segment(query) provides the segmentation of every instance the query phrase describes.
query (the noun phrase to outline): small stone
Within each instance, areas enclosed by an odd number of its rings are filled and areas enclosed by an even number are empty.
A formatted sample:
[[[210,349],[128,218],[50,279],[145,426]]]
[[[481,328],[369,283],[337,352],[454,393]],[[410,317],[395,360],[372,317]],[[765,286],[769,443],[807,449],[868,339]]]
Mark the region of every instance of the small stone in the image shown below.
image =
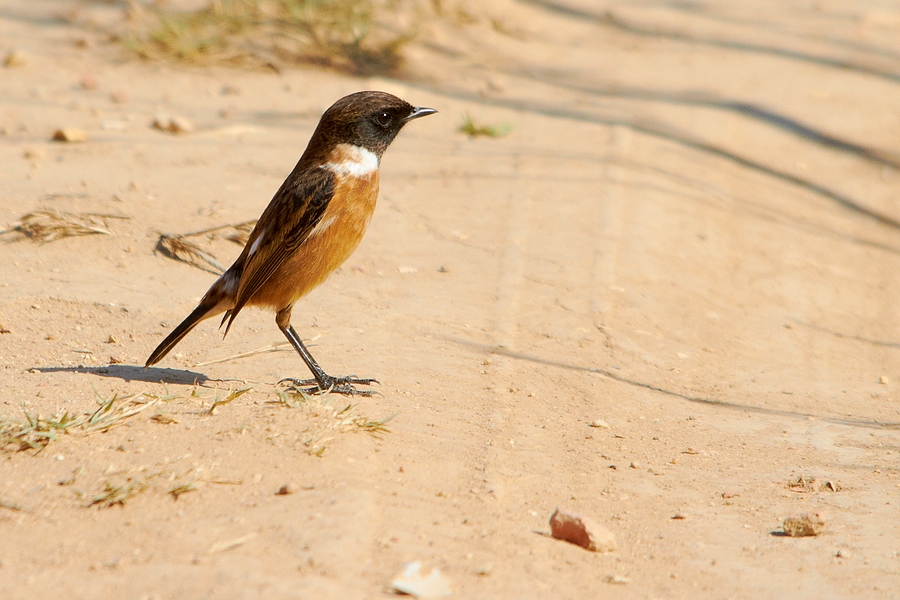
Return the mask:
[[[848,558],[852,555],[851,554],[848,549],[839,549],[835,554],[836,557],[841,558]]]
[[[688,517],[685,513],[681,512],[676,512],[671,518],[674,520],[684,520]]]
[[[590,427],[608,429],[611,427],[605,420],[601,419],[594,419],[589,425]]]
[[[692,447],[688,447],[687,449],[683,451],[683,454],[694,455],[699,455],[700,451]]]
[[[3,63],[5,67],[9,68],[25,66],[29,59],[28,55],[20,51],[12,50],[6,56]]]
[[[165,132],[175,134],[184,134],[191,133],[194,129],[193,125],[190,121],[183,117],[173,115],[169,115],[165,113],[159,113],[154,119],[152,123],[152,128]]]
[[[405,275],[415,274],[418,272],[418,268],[406,266],[402,266],[398,268],[398,270],[400,274]]]
[[[451,268],[445,265],[443,265],[438,268],[438,272],[441,273],[449,273]]]
[[[391,582],[391,587],[394,591],[419,598],[429,598],[449,596],[451,592],[448,580],[443,576],[437,568],[432,569],[427,576],[422,572],[422,564],[419,560],[405,565],[403,569]]]
[[[620,575],[608,575],[605,579],[607,583],[613,584],[624,585],[631,583],[631,579],[627,577]]]
[[[551,533],[552,537],[572,543],[594,552],[611,552],[617,548],[614,535],[611,531],[598,524],[591,519],[557,508],[550,519]]]
[[[109,335],[107,341],[107,343],[111,344],[115,344],[117,343],[117,339],[112,335]]]
[[[289,495],[295,493],[297,490],[297,486],[291,482],[288,482],[280,487],[276,493],[276,495]]]
[[[55,131],[52,138],[53,141],[72,143],[85,142],[89,140],[88,134],[83,130],[76,128],[63,128]]]
[[[80,88],[87,90],[93,90],[99,88],[99,80],[94,73],[89,72],[85,73],[79,82]]]
[[[816,536],[820,534],[824,531],[826,519],[824,514],[820,512],[813,512],[791,517],[785,518],[783,522],[783,528],[785,533],[792,537],[799,537]]]
[[[630,468],[635,469],[639,469],[641,466],[640,462],[634,461],[630,463]]]
[[[890,380],[888,376],[884,375],[882,375],[879,380],[879,384],[886,385],[890,383]]]

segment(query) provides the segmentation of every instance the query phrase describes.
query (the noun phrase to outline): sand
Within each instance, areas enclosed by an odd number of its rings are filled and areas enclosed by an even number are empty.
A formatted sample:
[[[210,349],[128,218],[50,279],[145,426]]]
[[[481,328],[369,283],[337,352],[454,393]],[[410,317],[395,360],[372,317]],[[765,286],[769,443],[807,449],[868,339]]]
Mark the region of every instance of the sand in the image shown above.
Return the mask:
[[[0,226],[39,209],[106,215],[103,233],[38,243],[9,231],[0,242],[0,350],[0,420],[93,413],[102,401],[135,413],[104,433],[82,424],[40,450],[0,452],[0,599],[381,598],[408,561],[439,569],[456,598],[894,598],[900,595],[900,436],[898,298],[900,294],[900,4],[845,1],[676,3],[508,2],[471,8],[474,21],[434,17],[409,49],[403,77],[360,78],[310,67],[272,71],[140,62],[106,39],[102,26],[121,17],[121,6],[102,2],[7,0],[0,9],[0,52],[19,57],[0,70]],[[308,376],[298,357],[287,349],[229,358],[284,342],[270,313],[244,310],[225,340],[212,321],[202,324],[154,369],[141,367],[152,349],[192,308],[216,275],[156,251],[160,233],[179,234],[256,219],[296,161],[323,110],[341,95],[378,88],[441,112],[407,127],[383,158],[379,206],[361,248],[325,284],[296,305],[292,322],[327,372],[378,378],[381,396],[300,399],[279,395],[279,378]],[[612,530],[619,549],[601,555],[549,537],[548,518],[560,506]],[[814,538],[787,538],[780,527],[787,516],[827,512],[825,531]],[[177,136],[150,127],[160,112],[187,120],[194,130]],[[226,266],[241,251],[237,243],[199,239]],[[506,135],[471,138],[457,131],[467,116]],[[56,129],[85,131],[85,142],[51,142]]]

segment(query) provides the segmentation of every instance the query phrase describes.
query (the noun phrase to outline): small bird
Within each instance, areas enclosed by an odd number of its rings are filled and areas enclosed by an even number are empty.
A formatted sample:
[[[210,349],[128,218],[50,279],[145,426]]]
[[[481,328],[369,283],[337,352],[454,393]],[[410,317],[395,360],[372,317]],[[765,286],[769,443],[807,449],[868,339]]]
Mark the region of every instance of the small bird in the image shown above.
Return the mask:
[[[354,386],[378,383],[374,379],[330,376],[318,365],[290,323],[293,304],[321,283],[350,256],[359,244],[373,214],[379,189],[379,166],[382,155],[405,124],[412,120],[436,113],[436,109],[414,106],[390,94],[377,91],[362,91],[340,98],[322,116],[303,155],[258,220],[238,258],[211,286],[192,313],[165,338],[147,359],[146,368],[158,362],[201,321],[225,313],[219,327],[225,324],[225,336],[238,314],[246,305],[274,309],[276,324],[312,372],[313,379],[303,380],[285,379],[309,393],[333,393],[370,396],[372,391],[359,390]]]

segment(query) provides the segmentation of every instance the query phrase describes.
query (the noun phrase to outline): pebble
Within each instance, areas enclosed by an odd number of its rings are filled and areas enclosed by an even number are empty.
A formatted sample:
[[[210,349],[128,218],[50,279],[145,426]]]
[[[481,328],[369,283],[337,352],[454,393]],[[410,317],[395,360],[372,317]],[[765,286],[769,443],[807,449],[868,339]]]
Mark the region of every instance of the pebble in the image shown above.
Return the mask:
[[[184,134],[191,133],[194,129],[193,124],[186,118],[174,115],[169,115],[165,113],[160,113],[154,119],[152,123],[152,128],[165,132],[175,134]]]
[[[594,552],[610,552],[616,550],[617,546],[614,535],[611,531],[588,518],[557,508],[550,518],[551,534],[553,538],[569,542]]]
[[[631,579],[627,577],[620,575],[608,575],[606,578],[606,582],[612,584],[616,584],[623,585],[631,583]]]
[[[93,73],[89,72],[85,73],[79,82],[80,87],[85,90],[93,90],[99,88],[99,78]]]
[[[611,427],[605,420],[601,419],[596,419],[589,423],[590,427],[608,429]]]
[[[76,128],[63,128],[55,131],[52,137],[53,141],[72,143],[85,142],[89,140],[88,134],[83,130]]]
[[[880,384],[885,385],[889,384],[890,380],[888,376],[884,375],[882,375],[879,380]]]
[[[419,598],[432,598],[449,596],[451,592],[448,580],[443,576],[437,568],[432,569],[427,576],[422,572],[422,561],[415,561],[406,564],[401,572],[395,576],[391,583],[391,588],[397,592]]]
[[[28,55],[20,51],[12,50],[6,56],[3,63],[5,67],[11,68],[24,66],[28,61]]]
[[[826,522],[825,515],[819,511],[790,517],[784,519],[783,524],[784,531],[788,536],[795,537],[801,537],[816,536],[822,533],[824,530]]]
[[[296,485],[292,482],[288,482],[281,486],[276,493],[276,495],[289,495],[295,493],[298,489]]]

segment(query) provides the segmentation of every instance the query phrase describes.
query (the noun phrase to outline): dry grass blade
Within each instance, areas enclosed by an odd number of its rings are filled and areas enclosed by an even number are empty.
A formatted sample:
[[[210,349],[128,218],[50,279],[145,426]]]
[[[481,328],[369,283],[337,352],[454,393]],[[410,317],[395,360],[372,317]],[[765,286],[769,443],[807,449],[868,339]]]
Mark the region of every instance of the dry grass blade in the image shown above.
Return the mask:
[[[209,410],[209,414],[213,415],[216,409],[221,406],[228,404],[235,399],[252,390],[252,387],[248,387],[240,390],[233,391],[227,396],[221,400],[216,397],[214,397],[213,403]]]
[[[30,239],[41,242],[47,242],[68,237],[98,234],[113,235],[108,226],[107,221],[111,219],[130,219],[123,215],[91,213],[74,213],[62,212],[51,209],[40,209],[21,216],[19,224],[0,233],[5,234],[13,232]]]
[[[309,455],[321,457],[326,450],[328,445],[338,433],[355,430],[362,430],[376,436],[390,432],[386,424],[397,415],[392,414],[382,419],[375,420],[356,414],[356,405],[348,403],[335,404],[335,401],[344,399],[332,395],[308,394],[302,391],[289,388],[288,390],[276,392],[280,403],[288,408],[301,410],[309,416],[309,426],[300,432],[298,441]]]
[[[214,257],[206,253],[195,244],[185,239],[184,236],[176,235],[161,234],[157,244],[157,250],[161,251],[167,257],[182,261],[217,275],[221,274],[225,271],[225,267],[218,262]]]
[[[403,64],[401,49],[414,38],[413,27],[400,28],[396,25],[402,2],[369,0],[212,0],[203,8],[188,11],[141,5],[131,0],[133,31],[125,39],[127,45],[140,57],[149,59],[172,58],[183,62],[202,63],[251,64],[280,70],[279,63],[312,63],[359,74],[389,73],[398,71]],[[416,2],[408,2],[407,16],[418,17]],[[376,17],[380,15],[387,16],[391,23]]]
[[[128,396],[120,399],[114,394],[110,399],[106,400],[98,396],[97,400],[100,406],[90,417],[81,429],[84,433],[99,432],[105,432],[121,424],[130,417],[134,416],[157,403],[156,399],[145,400],[146,396],[142,394]]]
[[[245,358],[261,354],[280,351],[288,349],[289,342],[282,342],[243,353],[238,354],[193,365],[195,368],[200,367],[227,362],[232,360]]]
[[[0,499],[0,508],[1,508],[13,511],[24,511],[24,509],[21,505],[6,501]]]
[[[157,403],[159,399],[144,393],[120,398],[116,395],[108,399],[97,397],[99,406],[93,413],[77,416],[64,412],[50,418],[44,418],[39,415],[32,415],[28,410],[23,409],[24,422],[0,417],[0,450],[14,451],[35,450],[37,453],[64,434],[88,434],[107,431],[119,425]]]
[[[232,549],[242,545],[253,538],[257,535],[254,531],[250,533],[235,539],[213,544],[208,551],[209,554],[214,554]]]
[[[234,232],[224,236],[224,238],[237,244],[242,246],[245,245],[254,226],[255,226],[256,220],[247,222],[231,226]]]
[[[511,127],[507,125],[494,126],[488,125],[479,125],[475,123],[471,117],[467,114],[464,119],[463,123],[458,130],[471,138],[478,137],[485,137],[496,138],[505,135],[511,131]]]
[[[70,416],[67,411],[53,418],[47,419],[35,416],[24,409],[25,422],[21,422],[7,419],[0,420],[0,449],[6,449],[10,447],[18,451],[32,449],[39,452],[50,443],[58,439],[59,434],[68,433],[70,428],[79,426],[81,419]]]
[[[181,484],[170,489],[168,493],[172,495],[176,500],[183,494],[194,491],[198,489],[194,482],[186,482],[188,483]]]
[[[171,424],[178,424],[178,420],[162,413],[157,414],[152,416],[150,420],[158,423],[166,425]]]
[[[367,419],[363,417],[358,417],[353,420],[353,424],[362,430],[373,435],[378,436],[385,433],[390,433],[390,429],[385,425],[398,414],[394,413],[382,419],[376,420]]]
[[[229,224],[186,234],[160,234],[156,249],[166,256],[192,265],[215,274],[222,274],[226,268],[217,260],[215,256],[201,248],[196,240],[203,238],[210,241],[220,238],[244,245],[256,222],[255,220],[234,224]]]
[[[102,508],[108,508],[117,505],[123,506],[130,499],[147,489],[147,485],[142,482],[134,482],[129,485],[119,486],[107,482],[103,491],[93,497],[92,501],[88,505],[89,507],[98,505]]]

